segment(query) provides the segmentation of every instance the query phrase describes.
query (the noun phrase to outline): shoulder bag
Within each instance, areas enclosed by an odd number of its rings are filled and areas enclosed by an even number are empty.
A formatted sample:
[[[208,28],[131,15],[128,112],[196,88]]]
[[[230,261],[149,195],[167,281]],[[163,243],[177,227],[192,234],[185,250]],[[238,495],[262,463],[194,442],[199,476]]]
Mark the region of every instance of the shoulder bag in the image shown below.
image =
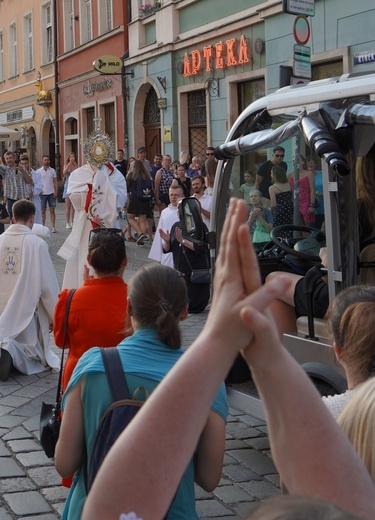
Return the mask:
[[[63,337],[63,345],[62,349],[60,370],[55,404],[47,404],[43,402],[40,415],[40,442],[47,457],[52,458],[54,457],[56,444],[58,439],[61,422],[61,387],[64,356],[64,352],[66,345],[66,341],[68,322],[69,311],[73,295],[76,289],[72,289],[69,293],[67,300],[66,306]]]

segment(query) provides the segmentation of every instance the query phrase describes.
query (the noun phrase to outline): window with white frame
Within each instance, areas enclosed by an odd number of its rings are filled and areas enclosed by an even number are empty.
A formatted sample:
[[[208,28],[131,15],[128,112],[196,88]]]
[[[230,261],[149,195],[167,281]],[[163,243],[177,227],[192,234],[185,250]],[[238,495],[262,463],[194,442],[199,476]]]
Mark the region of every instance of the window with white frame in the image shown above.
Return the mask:
[[[113,26],[113,11],[112,4],[113,0],[98,0],[99,24],[99,34],[103,34],[112,30]]]
[[[4,35],[2,31],[0,33],[0,82],[2,82],[5,80],[4,65]]]
[[[93,38],[92,29],[92,11],[91,0],[83,0],[81,3],[81,44],[89,41]]]
[[[10,76],[13,77],[18,74],[18,60],[17,37],[17,27],[15,23],[14,23],[9,26],[9,48],[10,70]]]
[[[24,27],[24,70],[29,71],[34,68],[33,43],[33,33],[32,20],[32,16],[33,15],[29,14],[24,17],[23,23]]]
[[[64,43],[65,51],[69,51],[75,48],[75,42],[74,21],[75,21],[74,14],[74,4],[73,0],[64,0]]]
[[[47,3],[42,6],[42,21],[44,22],[42,25],[43,56],[43,63],[51,63],[54,58],[54,52],[53,31],[52,8],[51,3]]]

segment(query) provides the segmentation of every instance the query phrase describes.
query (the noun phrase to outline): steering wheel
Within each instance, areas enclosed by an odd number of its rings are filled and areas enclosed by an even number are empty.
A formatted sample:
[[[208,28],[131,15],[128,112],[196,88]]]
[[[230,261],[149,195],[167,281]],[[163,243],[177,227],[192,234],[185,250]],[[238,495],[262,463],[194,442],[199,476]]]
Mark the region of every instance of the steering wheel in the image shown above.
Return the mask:
[[[301,259],[317,262],[321,262],[318,252],[322,246],[322,242],[324,239],[324,234],[321,230],[306,226],[286,224],[287,225],[281,225],[276,227],[271,230],[270,237],[273,243],[278,247],[287,253]],[[295,231],[299,231],[309,233],[309,235],[300,239],[286,239],[285,242],[279,239],[278,235],[282,232],[292,232]],[[291,247],[291,242],[295,242],[295,246]],[[297,249],[293,248],[297,246]]]

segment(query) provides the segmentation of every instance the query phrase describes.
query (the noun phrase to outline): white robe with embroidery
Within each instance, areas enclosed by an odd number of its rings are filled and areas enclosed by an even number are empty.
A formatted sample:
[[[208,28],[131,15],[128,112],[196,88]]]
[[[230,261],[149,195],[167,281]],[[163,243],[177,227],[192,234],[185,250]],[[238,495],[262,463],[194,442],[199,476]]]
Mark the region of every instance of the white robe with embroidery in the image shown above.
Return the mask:
[[[105,165],[95,172],[90,165],[86,164],[72,172],[69,178],[67,191],[75,211],[73,229],[57,254],[67,260],[62,288],[79,288],[83,283],[84,264],[87,265],[88,243],[90,230],[93,228],[91,220],[95,221],[102,227],[120,228],[118,211],[124,207],[127,199],[127,191],[125,179],[119,170],[114,168],[113,172]],[[89,189],[88,184],[92,184],[92,197],[88,214],[85,209],[86,199]]]
[[[48,366],[57,369],[60,365],[60,359],[52,351],[49,346],[50,335],[49,330],[58,296],[59,288],[53,264],[48,251],[48,246],[44,240],[38,237],[26,226],[18,224],[12,224],[0,237],[0,347],[7,350],[11,356],[15,367],[21,372],[28,375],[45,371]]]
[[[173,268],[173,256],[171,252],[167,253],[163,253],[162,245],[163,241],[159,234],[159,230],[161,229],[166,232],[170,231],[174,223],[179,220],[178,213],[178,207],[171,204],[161,212],[157,228],[155,234],[152,246],[149,253],[148,258],[155,260],[163,265],[166,265]]]

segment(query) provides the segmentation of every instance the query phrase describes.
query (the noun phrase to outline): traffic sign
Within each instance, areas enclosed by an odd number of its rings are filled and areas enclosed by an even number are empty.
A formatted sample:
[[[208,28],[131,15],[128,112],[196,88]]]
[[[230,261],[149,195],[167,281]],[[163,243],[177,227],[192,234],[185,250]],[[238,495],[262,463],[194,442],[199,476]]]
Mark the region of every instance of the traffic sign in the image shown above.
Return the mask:
[[[309,16],[315,16],[315,0],[283,0],[283,12],[286,12],[290,14]]]
[[[310,47],[297,44],[295,44],[294,47],[294,59],[300,61],[311,62],[311,49]]]
[[[294,21],[293,30],[294,38],[297,43],[301,45],[305,45],[308,41],[310,37],[310,26],[306,16],[298,15]]]
[[[291,85],[307,85],[310,81],[309,79],[301,78],[292,76],[291,81]]]
[[[293,60],[293,76],[296,76],[307,79],[311,79],[312,75],[311,63],[297,60]]]

